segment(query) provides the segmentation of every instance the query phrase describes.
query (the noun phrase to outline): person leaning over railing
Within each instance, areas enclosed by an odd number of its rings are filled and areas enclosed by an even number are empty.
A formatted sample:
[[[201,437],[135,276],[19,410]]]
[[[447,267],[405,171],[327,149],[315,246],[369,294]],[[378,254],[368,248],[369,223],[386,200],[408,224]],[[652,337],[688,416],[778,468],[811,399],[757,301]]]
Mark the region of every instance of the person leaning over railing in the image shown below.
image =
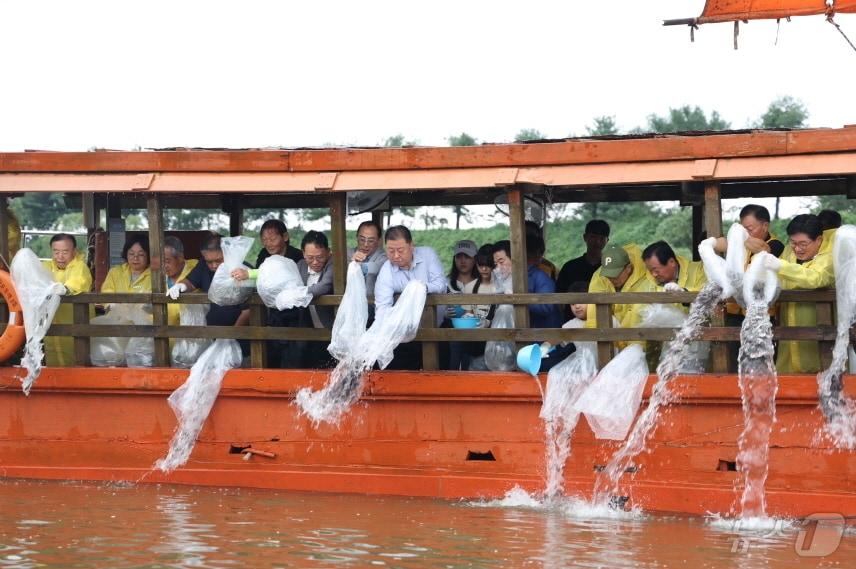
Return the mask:
[[[543,246],[543,241],[536,237],[529,237],[526,241],[527,263],[527,292],[535,294],[550,294],[555,293],[555,282],[537,266]],[[562,324],[562,315],[555,304],[529,304],[530,328],[559,328]],[[512,272],[511,245],[508,239],[495,243],[493,256],[497,269],[509,279]]]
[[[589,293],[640,292],[655,292],[656,284],[648,272],[644,263],[638,246],[634,244],[629,244],[624,246],[609,245],[603,249],[601,267],[595,272],[589,285]],[[630,328],[637,327],[641,324],[644,304],[626,304],[620,303],[611,305],[611,312],[618,321],[621,328]],[[596,314],[596,304],[589,304],[587,314],[587,321],[597,323]],[[623,346],[625,342],[619,342],[619,346]]]
[[[783,290],[804,289],[818,289],[833,286],[835,282],[831,246],[832,234],[825,234],[820,219],[813,214],[803,214],[795,217],[788,225],[786,230],[789,237],[789,242],[780,258],[770,256],[765,259],[765,266],[778,272],[779,281]],[[817,341],[783,341],[779,341],[779,349],[776,361],[776,367],[779,372],[792,373],[814,373],[820,371],[820,359]],[[783,302],[780,306],[780,320],[782,326],[800,326],[813,327],[817,325],[816,304],[807,302]]]
[[[271,255],[281,255],[291,259],[296,263],[303,259],[302,252],[298,249],[290,245],[290,238],[286,225],[281,220],[275,219],[267,219],[260,228],[259,237],[263,247],[257,257],[256,268],[259,268],[264,260]]]
[[[360,263],[363,274],[365,278],[367,295],[373,295],[376,280],[381,267],[386,261],[386,254],[381,244],[381,228],[376,222],[369,220],[361,223],[358,227],[356,236],[357,244],[356,248],[350,248],[347,252],[348,258],[355,262]],[[369,310],[373,312],[373,306]]]
[[[210,287],[216,270],[224,262],[220,235],[213,233],[204,238],[201,248],[201,254],[205,263],[198,263],[185,278],[171,287],[166,294],[174,300],[178,300],[182,293],[197,290],[207,292]],[[245,304],[234,306],[222,306],[212,302],[206,317],[206,324],[210,326],[246,326],[249,322],[249,307]],[[239,340],[244,357],[249,354],[249,342],[245,340]]]
[[[380,322],[393,305],[395,294],[403,292],[408,282],[415,280],[425,283],[428,294],[441,294],[446,292],[447,284],[445,273],[437,253],[431,247],[414,247],[412,236],[407,226],[398,225],[387,229],[384,238],[387,260],[381,268],[375,286],[375,319]],[[388,369],[421,369],[421,354],[419,342],[400,344]]]
[[[150,254],[148,237],[144,235],[132,235],[127,240],[122,251],[122,257],[127,261],[111,268],[108,272],[101,288],[101,293],[150,293],[152,289],[151,285]]]
[[[298,264],[298,270],[304,285],[308,286],[310,294],[314,297],[333,293],[333,284],[334,270],[327,238],[323,233],[316,231],[308,231],[304,236],[301,243],[303,258]],[[329,367],[331,359],[326,350],[328,342],[293,340],[286,342],[280,353],[282,368],[316,368]],[[296,309],[298,315],[297,326],[319,329],[323,328],[332,329],[335,315],[333,306],[310,306]]]
[[[651,277],[656,282],[656,291],[677,292],[683,291],[698,292],[706,284],[707,280],[702,263],[691,261],[682,256],[678,256],[667,242],[661,240],[651,244],[642,253],[642,259]]]
[[[198,264],[198,259],[185,259],[184,245],[181,240],[174,236],[166,236],[164,242],[162,262],[164,275],[167,289],[186,279],[191,272]],[[175,303],[170,303],[167,308],[168,320],[168,325],[175,326],[180,325],[180,305]]]
[[[54,281],[63,284],[66,289],[66,294],[74,295],[91,291],[93,280],[83,252],[77,250],[75,237],[64,233],[53,235],[50,241],[52,259],[43,261],[43,266],[51,272]],[[75,364],[74,358],[73,338],[68,336],[47,336],[44,341],[47,366],[70,366]],[[73,308],[71,304],[61,304],[52,322],[56,324],[73,324]]]

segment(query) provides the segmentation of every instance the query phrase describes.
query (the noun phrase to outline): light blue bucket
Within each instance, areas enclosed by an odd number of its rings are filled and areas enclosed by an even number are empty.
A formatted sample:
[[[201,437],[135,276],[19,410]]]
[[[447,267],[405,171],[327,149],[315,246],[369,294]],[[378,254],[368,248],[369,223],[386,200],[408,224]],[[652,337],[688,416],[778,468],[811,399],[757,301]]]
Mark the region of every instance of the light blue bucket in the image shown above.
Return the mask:
[[[523,347],[518,351],[516,363],[519,369],[534,376],[538,374],[542,357],[539,343]]]

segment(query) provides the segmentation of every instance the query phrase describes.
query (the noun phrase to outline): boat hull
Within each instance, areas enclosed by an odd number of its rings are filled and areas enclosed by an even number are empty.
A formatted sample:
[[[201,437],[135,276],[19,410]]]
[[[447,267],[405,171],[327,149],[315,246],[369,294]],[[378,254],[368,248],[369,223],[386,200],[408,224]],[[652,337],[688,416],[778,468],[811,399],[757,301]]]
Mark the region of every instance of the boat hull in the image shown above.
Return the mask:
[[[539,389],[530,377],[516,373],[374,371],[367,379],[363,396],[339,425],[313,425],[292,402],[301,387],[319,388],[327,378],[324,371],[243,369],[230,371],[187,465],[167,475],[151,470],[152,463],[165,455],[176,422],[165,398],[187,378],[187,370],[106,368],[46,368],[28,398],[21,393],[15,368],[2,368],[0,378],[0,475],[9,478],[64,479],[231,486],[308,491],[477,499],[500,497],[517,485],[529,491],[543,490],[545,466],[544,428],[538,417],[541,401]],[[743,423],[740,396],[735,375],[709,375],[678,378],[673,385],[681,400],[665,411],[651,439],[650,450],[635,459],[635,472],[623,476],[620,493],[645,510],[703,515],[712,512],[731,513],[739,498],[739,472],[733,470]],[[768,514],[799,517],[826,511],[856,516],[856,451],[837,450],[817,436],[822,424],[813,376],[782,376],[777,399],[777,421],[772,435],[767,486]],[[606,463],[621,443],[595,440],[584,419],[580,421],[573,438],[571,455],[566,465],[565,493],[589,497],[599,468]],[[274,456],[255,454],[246,459],[247,448]],[[654,380],[650,377],[645,393],[646,401]]]

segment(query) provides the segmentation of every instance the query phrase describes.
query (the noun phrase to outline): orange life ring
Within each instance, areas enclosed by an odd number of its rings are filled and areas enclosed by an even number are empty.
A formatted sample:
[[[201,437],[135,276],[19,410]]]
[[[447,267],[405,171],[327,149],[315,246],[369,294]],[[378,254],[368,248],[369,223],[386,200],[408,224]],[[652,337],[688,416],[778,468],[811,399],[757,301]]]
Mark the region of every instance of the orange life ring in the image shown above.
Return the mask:
[[[15,354],[24,343],[26,338],[22,310],[13,282],[9,273],[5,271],[0,270],[0,291],[6,302],[9,313],[9,321],[0,339],[0,362],[5,361]]]

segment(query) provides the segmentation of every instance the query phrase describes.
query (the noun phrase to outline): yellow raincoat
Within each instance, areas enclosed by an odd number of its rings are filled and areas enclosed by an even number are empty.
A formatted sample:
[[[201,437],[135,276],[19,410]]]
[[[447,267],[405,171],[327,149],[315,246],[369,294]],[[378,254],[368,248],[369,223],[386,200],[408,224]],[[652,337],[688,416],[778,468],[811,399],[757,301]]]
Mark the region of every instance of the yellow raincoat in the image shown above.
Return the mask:
[[[168,325],[180,325],[180,304],[176,303],[171,303],[167,305],[168,319]],[[198,263],[198,259],[187,259],[185,263],[184,267],[177,279],[175,279],[176,284],[186,279],[192,269],[196,267]]]
[[[68,289],[68,294],[73,295],[91,291],[93,281],[91,273],[86,263],[85,256],[82,252],[78,252],[74,259],[70,261],[64,269],[59,268],[53,260],[42,261],[43,266],[52,273],[54,281],[62,284]],[[73,338],[69,337],[47,336],[44,341],[47,366],[74,366]],[[69,304],[60,304],[53,321],[58,324],[73,324],[73,306]]]
[[[146,268],[144,272],[131,283],[131,271],[127,262],[120,265],[112,267],[108,272],[101,288],[101,293],[151,293],[151,273],[149,268]]]
[[[782,264],[778,274],[782,290],[807,289],[819,289],[834,286],[834,274],[831,247],[834,230],[827,230],[824,234],[824,241],[818,253],[812,260],[799,264],[792,248],[788,245],[780,258]],[[810,341],[780,341],[776,366],[778,371],[788,373],[815,373],[820,371],[820,363],[818,343]],[[817,326],[815,303],[785,302],[780,305],[780,318],[782,326]]]
[[[10,257],[7,262],[11,262],[11,258],[17,253],[21,246],[21,239],[22,237],[20,224],[13,212],[8,207],[6,211],[8,218],[8,244]]]
[[[633,270],[622,288],[620,292],[653,292],[657,289],[655,282],[650,276],[642,260],[640,248],[633,243],[622,247],[628,254]],[[612,309],[613,315],[618,320],[620,328],[627,328],[638,327],[642,320],[642,312],[646,305],[642,304],[613,304]],[[615,288],[611,281],[601,275],[600,267],[594,274],[590,282],[589,293],[616,292]],[[596,327],[596,304],[589,304],[587,311],[587,325]],[[619,342],[619,347],[624,347],[629,342]]]

